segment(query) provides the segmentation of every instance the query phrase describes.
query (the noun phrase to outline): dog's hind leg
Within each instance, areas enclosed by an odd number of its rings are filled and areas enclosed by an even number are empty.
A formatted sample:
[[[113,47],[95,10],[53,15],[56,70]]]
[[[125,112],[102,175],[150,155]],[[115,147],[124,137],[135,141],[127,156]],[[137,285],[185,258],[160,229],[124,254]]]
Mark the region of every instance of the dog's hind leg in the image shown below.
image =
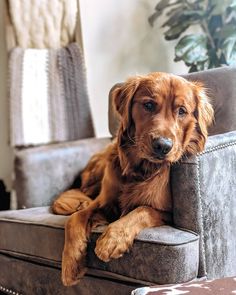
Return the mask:
[[[64,215],[70,215],[75,212],[84,209],[89,206],[89,205],[92,201],[92,199],[87,196],[82,192],[78,189],[71,189],[61,194],[53,203],[51,208],[53,213],[55,214]]]

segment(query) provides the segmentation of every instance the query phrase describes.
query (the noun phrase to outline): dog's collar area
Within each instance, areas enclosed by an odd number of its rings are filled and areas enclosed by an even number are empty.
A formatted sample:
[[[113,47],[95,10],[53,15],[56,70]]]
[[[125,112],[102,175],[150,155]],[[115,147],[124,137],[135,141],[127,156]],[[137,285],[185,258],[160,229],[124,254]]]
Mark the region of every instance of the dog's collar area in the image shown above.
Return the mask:
[[[133,170],[132,168],[124,175],[122,177],[123,182],[127,183],[128,182],[140,182],[148,179],[153,177],[157,175],[163,167],[164,166],[168,166],[168,165],[161,163],[156,163],[150,162],[146,160],[142,160],[141,162],[133,167]]]

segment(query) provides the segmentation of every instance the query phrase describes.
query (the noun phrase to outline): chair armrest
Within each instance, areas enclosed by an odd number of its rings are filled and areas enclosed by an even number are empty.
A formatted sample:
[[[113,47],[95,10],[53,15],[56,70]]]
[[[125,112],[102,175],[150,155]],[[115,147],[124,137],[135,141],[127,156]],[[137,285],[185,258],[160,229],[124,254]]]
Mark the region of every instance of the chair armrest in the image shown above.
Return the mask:
[[[110,138],[99,139],[91,138],[93,139],[88,139],[50,145],[25,149],[16,151],[15,158],[15,187],[17,198],[18,208],[25,208],[50,205],[53,199],[60,193],[70,187],[75,179],[85,166],[92,155],[101,150],[110,142]]]
[[[209,137],[205,151],[196,156],[184,160],[180,163],[173,166],[171,173],[171,182],[173,201],[173,214],[174,224],[179,227],[185,228],[197,232],[200,236],[200,255],[199,276],[203,276],[207,275],[209,278],[235,275],[236,271],[236,262],[235,258],[236,254],[236,180],[236,131],[226,133]]]

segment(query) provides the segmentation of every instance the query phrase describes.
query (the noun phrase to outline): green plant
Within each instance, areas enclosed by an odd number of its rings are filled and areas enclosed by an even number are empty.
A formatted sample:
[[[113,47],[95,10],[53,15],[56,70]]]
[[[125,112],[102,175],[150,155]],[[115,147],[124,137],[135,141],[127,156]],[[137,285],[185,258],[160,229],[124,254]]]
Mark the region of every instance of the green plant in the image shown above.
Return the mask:
[[[165,39],[170,40],[179,39],[175,49],[175,61],[183,60],[188,67],[190,67],[189,72],[199,71],[224,65],[236,65],[236,0],[160,0],[155,8],[155,12],[149,17],[149,23],[153,26],[155,21],[164,13],[167,20],[161,25],[168,28],[164,33]],[[189,27],[197,26],[200,28],[199,33],[183,34]]]

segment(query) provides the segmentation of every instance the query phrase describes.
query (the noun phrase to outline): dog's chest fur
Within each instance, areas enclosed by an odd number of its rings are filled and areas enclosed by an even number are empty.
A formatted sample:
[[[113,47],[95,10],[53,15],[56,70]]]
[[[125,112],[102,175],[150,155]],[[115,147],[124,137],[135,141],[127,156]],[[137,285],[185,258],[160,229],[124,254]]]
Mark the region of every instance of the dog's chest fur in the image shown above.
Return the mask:
[[[169,168],[164,167],[166,168],[162,168],[158,171],[152,176],[144,180],[129,182],[131,181],[124,181],[123,186],[121,193],[119,197],[119,201],[121,208],[123,214],[139,206],[150,206],[153,208],[165,211],[172,212],[172,204],[170,191],[169,186]]]
[[[113,160],[114,169],[116,167],[119,180],[120,178],[120,192],[118,198],[121,211],[122,215],[126,214],[130,211],[139,206],[147,206],[164,211],[171,212],[172,210],[172,204],[170,191],[169,184],[169,173],[170,169],[169,164],[154,164],[146,161],[142,161],[138,164],[128,169],[124,175],[123,171],[118,154],[117,153]]]

